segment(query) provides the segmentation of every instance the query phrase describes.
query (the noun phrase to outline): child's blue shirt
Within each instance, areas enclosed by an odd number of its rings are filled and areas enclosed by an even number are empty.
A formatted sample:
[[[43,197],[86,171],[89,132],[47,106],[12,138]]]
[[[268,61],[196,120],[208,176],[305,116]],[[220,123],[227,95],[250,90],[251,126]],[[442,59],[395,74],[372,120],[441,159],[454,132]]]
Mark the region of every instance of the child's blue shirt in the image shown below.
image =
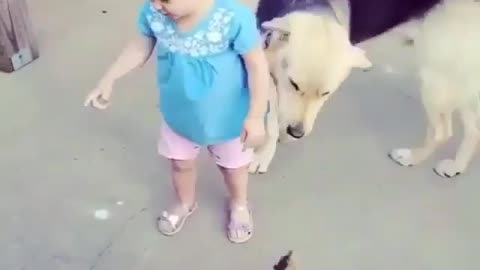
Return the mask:
[[[191,141],[201,145],[213,145],[237,138],[241,135],[245,118],[249,110],[250,100],[247,73],[241,56],[260,46],[261,40],[257,25],[257,20],[252,10],[235,0],[216,0],[215,5],[206,18],[190,31],[184,32],[178,29],[174,21],[155,9],[149,0],[140,11],[139,25],[140,31],[145,35],[155,38],[157,42],[158,76],[160,107],[161,112],[165,121],[175,132]]]

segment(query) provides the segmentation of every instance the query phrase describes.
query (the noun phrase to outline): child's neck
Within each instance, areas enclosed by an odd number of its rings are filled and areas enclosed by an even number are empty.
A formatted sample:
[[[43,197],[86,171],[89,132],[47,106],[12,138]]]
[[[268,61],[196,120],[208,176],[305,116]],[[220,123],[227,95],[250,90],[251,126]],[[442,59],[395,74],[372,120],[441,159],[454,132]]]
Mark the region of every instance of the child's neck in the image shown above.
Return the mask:
[[[214,7],[216,0],[199,0],[199,2],[195,11],[188,15],[182,17],[176,20],[178,27],[181,31],[188,31],[195,27],[198,24],[208,15],[213,7]]]

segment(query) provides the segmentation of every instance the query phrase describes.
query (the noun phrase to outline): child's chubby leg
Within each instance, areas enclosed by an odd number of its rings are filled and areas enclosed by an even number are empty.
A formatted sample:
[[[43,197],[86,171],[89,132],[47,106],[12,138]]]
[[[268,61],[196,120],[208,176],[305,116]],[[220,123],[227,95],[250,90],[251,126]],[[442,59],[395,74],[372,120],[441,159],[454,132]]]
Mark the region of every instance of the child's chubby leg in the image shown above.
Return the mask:
[[[248,205],[248,166],[252,160],[253,156],[253,149],[244,149],[244,145],[239,138],[219,145],[210,146],[209,149],[224,177],[225,182],[230,195],[230,208],[229,221],[227,229],[227,236],[230,241],[234,243],[243,243],[247,241],[251,238],[253,231],[253,223],[251,210]]]
[[[177,200],[173,207],[166,211],[159,217],[157,222],[159,231],[163,234],[168,236],[173,235],[180,231],[188,217],[196,210],[197,204],[195,200],[195,189],[197,177],[196,162],[196,158],[201,147],[193,143],[177,134],[164,123],[161,128],[161,137],[159,141],[158,150],[159,154],[165,157],[171,161],[172,182],[176,193]]]

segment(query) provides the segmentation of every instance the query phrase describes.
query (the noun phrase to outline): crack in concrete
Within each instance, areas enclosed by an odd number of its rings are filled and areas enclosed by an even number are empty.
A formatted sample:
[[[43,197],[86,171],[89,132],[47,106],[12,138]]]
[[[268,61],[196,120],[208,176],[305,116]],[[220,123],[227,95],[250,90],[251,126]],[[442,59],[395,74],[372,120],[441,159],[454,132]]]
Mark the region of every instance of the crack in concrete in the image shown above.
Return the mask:
[[[73,256],[68,254],[58,253],[56,253],[50,256],[50,260],[54,262],[53,263],[62,265],[66,265],[70,266],[74,264],[85,265],[89,265],[90,261],[88,259],[77,256]]]
[[[90,266],[89,270],[93,270],[97,268],[98,264],[100,263],[104,256],[106,254],[110,252],[114,244],[118,238],[119,237],[124,234],[125,231],[129,223],[142,213],[148,210],[148,208],[144,207],[130,216],[123,224],[117,232],[113,234],[113,235],[109,240],[104,248],[99,252],[95,258],[93,264]]]
[[[152,252],[152,251],[151,247],[147,248],[144,248],[143,252],[142,257],[132,269],[135,270],[143,269],[146,261],[150,256]]]

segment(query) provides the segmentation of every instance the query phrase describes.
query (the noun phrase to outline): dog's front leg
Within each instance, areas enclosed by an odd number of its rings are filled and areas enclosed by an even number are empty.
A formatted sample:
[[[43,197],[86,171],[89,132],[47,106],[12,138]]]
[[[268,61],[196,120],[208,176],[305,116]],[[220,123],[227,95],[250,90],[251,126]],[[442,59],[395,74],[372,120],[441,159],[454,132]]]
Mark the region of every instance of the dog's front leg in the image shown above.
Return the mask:
[[[464,131],[463,139],[456,154],[455,160],[448,159],[440,161],[434,170],[440,176],[449,178],[457,176],[464,172],[471,160],[473,156],[477,149],[478,143],[480,139],[480,132],[478,126],[478,117],[476,112],[469,109],[465,109],[460,111],[460,117],[463,123]]]
[[[278,113],[277,106],[272,104],[270,111],[267,115],[267,125],[266,123],[267,138],[265,144],[256,150],[254,154],[254,159],[249,167],[249,172],[253,174],[258,173],[266,173],[275,154],[278,140],[279,136]]]

